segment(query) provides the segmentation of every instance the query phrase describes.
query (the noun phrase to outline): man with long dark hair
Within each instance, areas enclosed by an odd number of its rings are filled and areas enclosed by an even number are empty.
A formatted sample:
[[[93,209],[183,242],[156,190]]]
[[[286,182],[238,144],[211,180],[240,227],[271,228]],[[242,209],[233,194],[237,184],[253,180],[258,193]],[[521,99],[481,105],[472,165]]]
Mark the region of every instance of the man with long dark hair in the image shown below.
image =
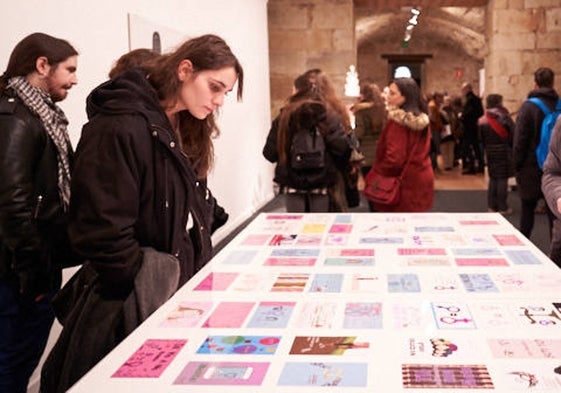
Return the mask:
[[[41,33],[33,33],[19,42],[12,52],[5,72],[0,78],[0,373],[0,391],[17,393],[26,392],[29,378],[37,365],[44,350],[54,317],[50,304],[51,298],[60,287],[62,267],[71,260],[66,231],[66,215],[70,194],[70,171],[72,152],[67,130],[67,119],[56,103],[66,98],[69,89],[76,84],[77,52],[67,41]]]

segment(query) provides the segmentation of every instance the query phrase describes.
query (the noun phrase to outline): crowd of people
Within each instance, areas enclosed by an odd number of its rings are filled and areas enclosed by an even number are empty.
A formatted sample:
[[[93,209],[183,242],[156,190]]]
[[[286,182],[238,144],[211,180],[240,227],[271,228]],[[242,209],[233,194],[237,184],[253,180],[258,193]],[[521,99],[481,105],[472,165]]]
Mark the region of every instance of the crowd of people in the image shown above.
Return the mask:
[[[109,79],[90,92],[85,105],[88,117],[75,152],[70,142],[65,114],[58,105],[77,82],[78,53],[68,41],[37,32],[22,39],[14,48],[0,84],[0,391],[25,393],[29,378],[43,353],[55,316],[64,327],[41,372],[41,393],[64,392],[210,260],[212,253],[211,234],[229,218],[208,188],[206,180],[214,160],[213,139],[219,131],[214,114],[224,103],[225,95],[237,86],[237,99],[242,98],[244,76],[242,66],[223,39],[211,34],[188,39],[174,51],[163,55],[147,49],[134,50],[119,58],[109,73]],[[538,164],[535,153],[545,113],[531,101],[523,102],[515,122],[498,93],[487,94],[484,102],[475,92],[471,83],[463,83],[457,96],[439,90],[425,96],[415,78],[396,78],[382,88],[374,83],[362,83],[358,100],[349,108],[338,96],[329,76],[320,69],[309,69],[294,79],[293,92],[272,122],[262,153],[275,166],[274,178],[290,212],[343,212],[356,205],[363,190],[371,212],[427,212],[433,207],[435,175],[461,166],[463,175],[489,174],[487,210],[509,215],[514,210],[507,202],[509,178],[515,176],[521,203],[520,232],[530,238],[538,201],[545,199],[552,240],[551,258],[561,267],[561,133],[553,133],[550,153],[542,170]],[[548,67],[535,71],[535,87],[527,96],[540,98],[552,111],[560,98],[553,87],[554,75]],[[80,265],[78,271],[62,289],[61,269]],[[381,193],[392,194],[391,202],[377,195]]]

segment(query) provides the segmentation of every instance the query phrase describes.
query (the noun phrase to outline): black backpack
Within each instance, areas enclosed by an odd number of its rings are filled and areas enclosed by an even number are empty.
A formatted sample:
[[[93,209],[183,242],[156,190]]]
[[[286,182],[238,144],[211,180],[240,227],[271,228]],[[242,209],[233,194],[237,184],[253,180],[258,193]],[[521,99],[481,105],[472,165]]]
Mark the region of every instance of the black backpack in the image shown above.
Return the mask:
[[[293,135],[290,150],[290,168],[297,171],[304,170],[308,170],[323,169],[325,166],[325,152],[326,146],[322,135],[318,130],[316,126],[310,129],[298,129]]]
[[[326,109],[323,103],[312,101],[303,103],[294,111],[291,121],[292,134],[291,143],[289,151],[289,164],[291,169],[295,171],[320,170],[325,167],[325,155],[326,145],[323,136],[318,127],[321,121],[325,120]]]

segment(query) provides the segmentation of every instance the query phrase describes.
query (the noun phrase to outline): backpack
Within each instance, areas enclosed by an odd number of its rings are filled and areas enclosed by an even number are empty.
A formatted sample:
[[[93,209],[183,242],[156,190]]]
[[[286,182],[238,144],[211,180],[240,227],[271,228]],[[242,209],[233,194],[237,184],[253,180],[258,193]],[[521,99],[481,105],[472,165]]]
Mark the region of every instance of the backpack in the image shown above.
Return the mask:
[[[307,129],[300,128],[294,132],[290,149],[290,167],[294,170],[298,171],[303,170],[308,170],[323,169],[325,165],[325,150],[326,148],[324,138],[315,126],[313,128]]]
[[[326,109],[322,103],[312,101],[303,103],[294,111],[291,125],[293,131],[289,153],[289,163],[292,170],[300,171],[322,170],[325,166],[325,155],[326,145],[322,134],[317,127],[325,117]]]
[[[539,107],[545,115],[545,116],[541,125],[540,137],[540,141],[536,149],[536,155],[538,164],[541,170],[542,169],[549,150],[549,145],[553,129],[557,119],[561,112],[561,99],[558,100],[554,111],[551,111],[543,101],[536,97],[532,97],[527,100],[533,103]]]

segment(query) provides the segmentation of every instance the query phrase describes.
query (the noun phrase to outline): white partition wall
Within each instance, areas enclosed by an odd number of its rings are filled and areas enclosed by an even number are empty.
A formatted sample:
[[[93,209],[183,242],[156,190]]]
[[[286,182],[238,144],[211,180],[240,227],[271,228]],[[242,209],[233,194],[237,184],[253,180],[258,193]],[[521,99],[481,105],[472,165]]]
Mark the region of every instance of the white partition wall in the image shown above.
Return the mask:
[[[244,101],[237,104],[235,94],[230,95],[219,114],[220,138],[214,143],[217,156],[214,170],[208,181],[214,194],[230,215],[228,223],[214,235],[213,241],[219,241],[272,198],[272,166],[262,158],[261,152],[270,124],[269,73],[267,19],[267,0],[209,0],[205,1],[185,0],[100,0],[94,1],[72,0],[26,1],[3,2],[2,9],[2,22],[0,26],[0,74],[4,72],[12,49],[20,39],[33,32],[44,32],[70,41],[80,53],[78,61],[78,85],[71,90],[67,99],[60,104],[69,118],[71,138],[74,145],[78,142],[82,126],[86,121],[85,100],[91,90],[106,79],[109,70],[116,59],[129,50],[129,40],[134,47],[141,44],[129,38],[129,20],[142,21],[144,27],[154,25],[162,34],[162,49],[166,50],[176,40],[207,33],[219,34],[226,40],[243,65],[245,74]]]

